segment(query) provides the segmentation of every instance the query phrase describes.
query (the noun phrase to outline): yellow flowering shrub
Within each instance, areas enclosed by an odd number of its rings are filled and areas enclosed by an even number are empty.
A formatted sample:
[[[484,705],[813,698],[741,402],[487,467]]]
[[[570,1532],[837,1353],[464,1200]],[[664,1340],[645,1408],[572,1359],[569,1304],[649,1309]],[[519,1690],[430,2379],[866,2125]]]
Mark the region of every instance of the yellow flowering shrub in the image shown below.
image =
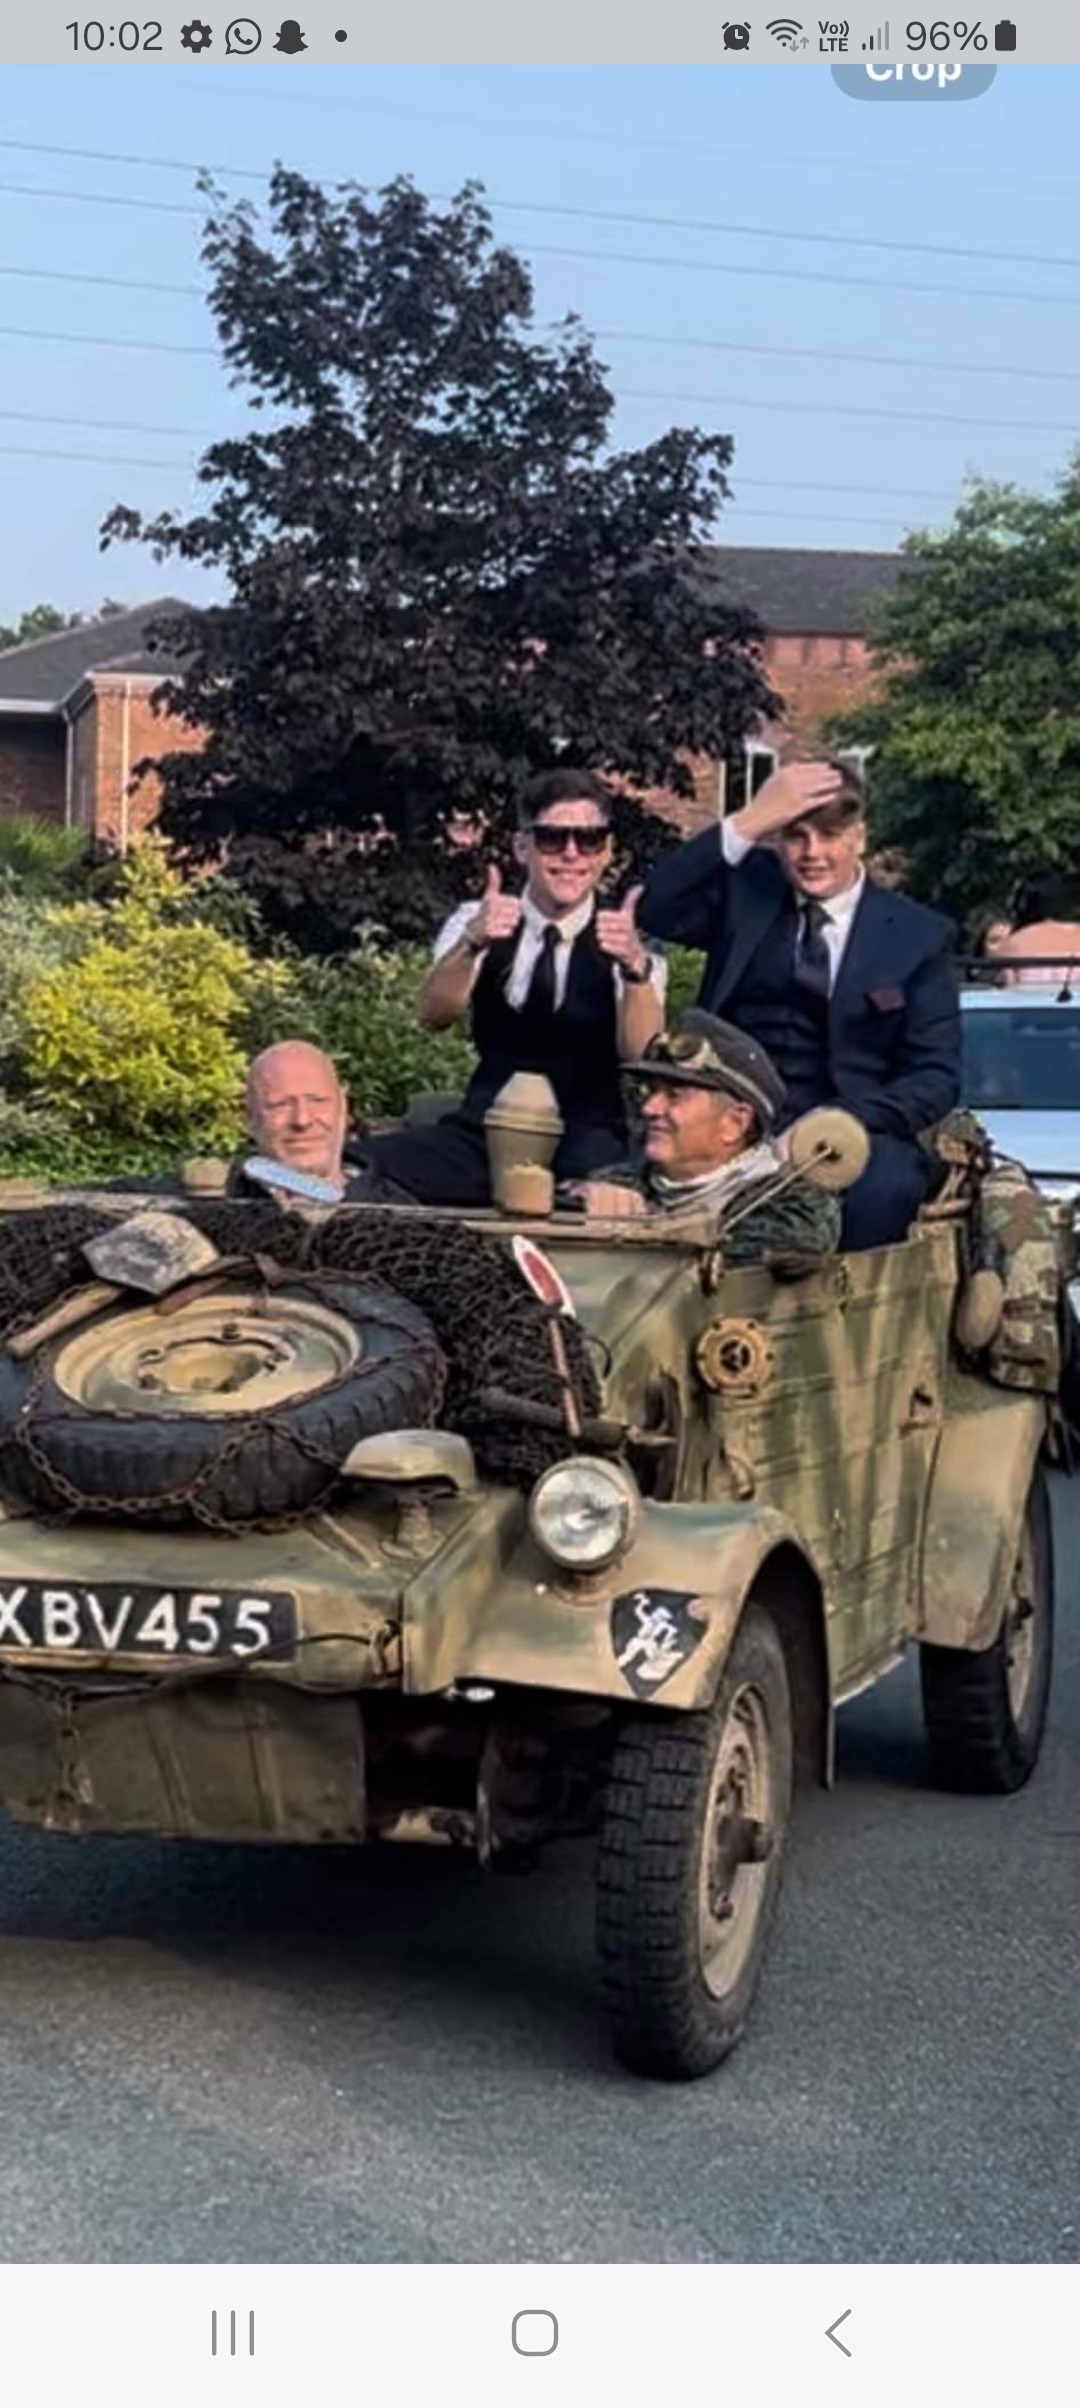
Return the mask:
[[[75,1142],[85,1139],[161,1149],[163,1159],[187,1150],[228,1150],[237,1140],[248,1023],[289,986],[289,972],[279,964],[257,960],[241,941],[192,917],[192,890],[172,867],[161,841],[150,837],[132,849],[117,899],[105,905],[83,903],[54,910],[49,919],[74,950],[74,957],[39,978],[24,999],[25,1069],[30,1091],[41,1104],[62,1109]]]

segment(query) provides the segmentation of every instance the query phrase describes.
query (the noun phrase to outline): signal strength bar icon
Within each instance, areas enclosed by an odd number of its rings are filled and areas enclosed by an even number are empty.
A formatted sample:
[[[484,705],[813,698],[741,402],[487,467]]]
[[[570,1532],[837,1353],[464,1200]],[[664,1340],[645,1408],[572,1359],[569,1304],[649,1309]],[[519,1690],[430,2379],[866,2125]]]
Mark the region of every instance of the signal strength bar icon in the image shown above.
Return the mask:
[[[887,50],[889,46],[889,25],[887,20],[883,25],[862,44],[863,51],[876,51]]]

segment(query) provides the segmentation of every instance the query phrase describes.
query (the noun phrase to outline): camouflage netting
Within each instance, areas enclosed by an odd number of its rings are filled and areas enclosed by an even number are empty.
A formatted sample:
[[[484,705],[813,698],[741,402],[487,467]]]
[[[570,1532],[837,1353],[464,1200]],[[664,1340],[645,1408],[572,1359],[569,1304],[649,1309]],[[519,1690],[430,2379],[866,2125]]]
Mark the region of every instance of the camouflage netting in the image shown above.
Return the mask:
[[[316,1223],[283,1211],[274,1202],[189,1199],[177,1205],[184,1218],[208,1236],[223,1258],[269,1257],[281,1267],[377,1281],[426,1313],[446,1360],[447,1386],[440,1421],[469,1440],[487,1477],[525,1487],[576,1447],[565,1426],[563,1387],[552,1347],[552,1310],[532,1293],[506,1245],[456,1223],[368,1208],[342,1211]],[[74,1203],[37,1208],[0,1217],[0,1344],[83,1285],[92,1275],[81,1251],[89,1240],[117,1222],[117,1212]],[[578,1415],[587,1418],[601,1410],[601,1386],[592,1350],[579,1324],[559,1318],[569,1376]],[[559,1427],[541,1428],[484,1404],[490,1390],[558,1415]],[[12,1454],[0,1437],[0,1458]]]

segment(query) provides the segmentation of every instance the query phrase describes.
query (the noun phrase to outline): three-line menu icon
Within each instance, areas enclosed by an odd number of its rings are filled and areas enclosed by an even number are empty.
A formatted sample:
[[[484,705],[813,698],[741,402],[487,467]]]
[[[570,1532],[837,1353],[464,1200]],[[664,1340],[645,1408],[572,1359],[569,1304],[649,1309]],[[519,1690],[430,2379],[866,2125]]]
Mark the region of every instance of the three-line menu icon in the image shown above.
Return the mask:
[[[211,2316],[211,2355],[216,2358],[219,2354],[234,2357],[244,2354],[243,2343],[245,2326],[243,2316],[238,2319],[237,2310],[228,2311],[227,2323],[223,2313],[219,2326],[218,2312],[214,2309]],[[246,2323],[247,2355],[253,2359],[255,2352],[255,2313],[253,2309],[247,2313]]]

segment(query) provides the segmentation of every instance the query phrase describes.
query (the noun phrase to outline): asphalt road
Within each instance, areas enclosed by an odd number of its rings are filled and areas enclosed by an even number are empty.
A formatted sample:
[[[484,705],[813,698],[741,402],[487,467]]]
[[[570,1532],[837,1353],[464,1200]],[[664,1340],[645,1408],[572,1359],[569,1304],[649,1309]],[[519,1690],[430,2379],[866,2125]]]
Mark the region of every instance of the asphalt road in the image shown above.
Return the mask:
[[[803,1804],[755,2019],[739,2053],[711,2080],[674,2091],[633,2081],[610,2062],[593,1979],[589,1849],[569,1847],[529,1881],[486,1881],[465,1864],[410,1849],[333,1859],[47,1840],[0,1823],[0,2208],[3,2256],[19,2261],[1057,2261],[1080,2261],[1080,1479],[1056,1495],[1062,1599],[1050,1737],[1037,1777],[1016,1800],[942,1798],[927,1789],[915,1682],[906,1666],[842,1716],[840,1786]]]

